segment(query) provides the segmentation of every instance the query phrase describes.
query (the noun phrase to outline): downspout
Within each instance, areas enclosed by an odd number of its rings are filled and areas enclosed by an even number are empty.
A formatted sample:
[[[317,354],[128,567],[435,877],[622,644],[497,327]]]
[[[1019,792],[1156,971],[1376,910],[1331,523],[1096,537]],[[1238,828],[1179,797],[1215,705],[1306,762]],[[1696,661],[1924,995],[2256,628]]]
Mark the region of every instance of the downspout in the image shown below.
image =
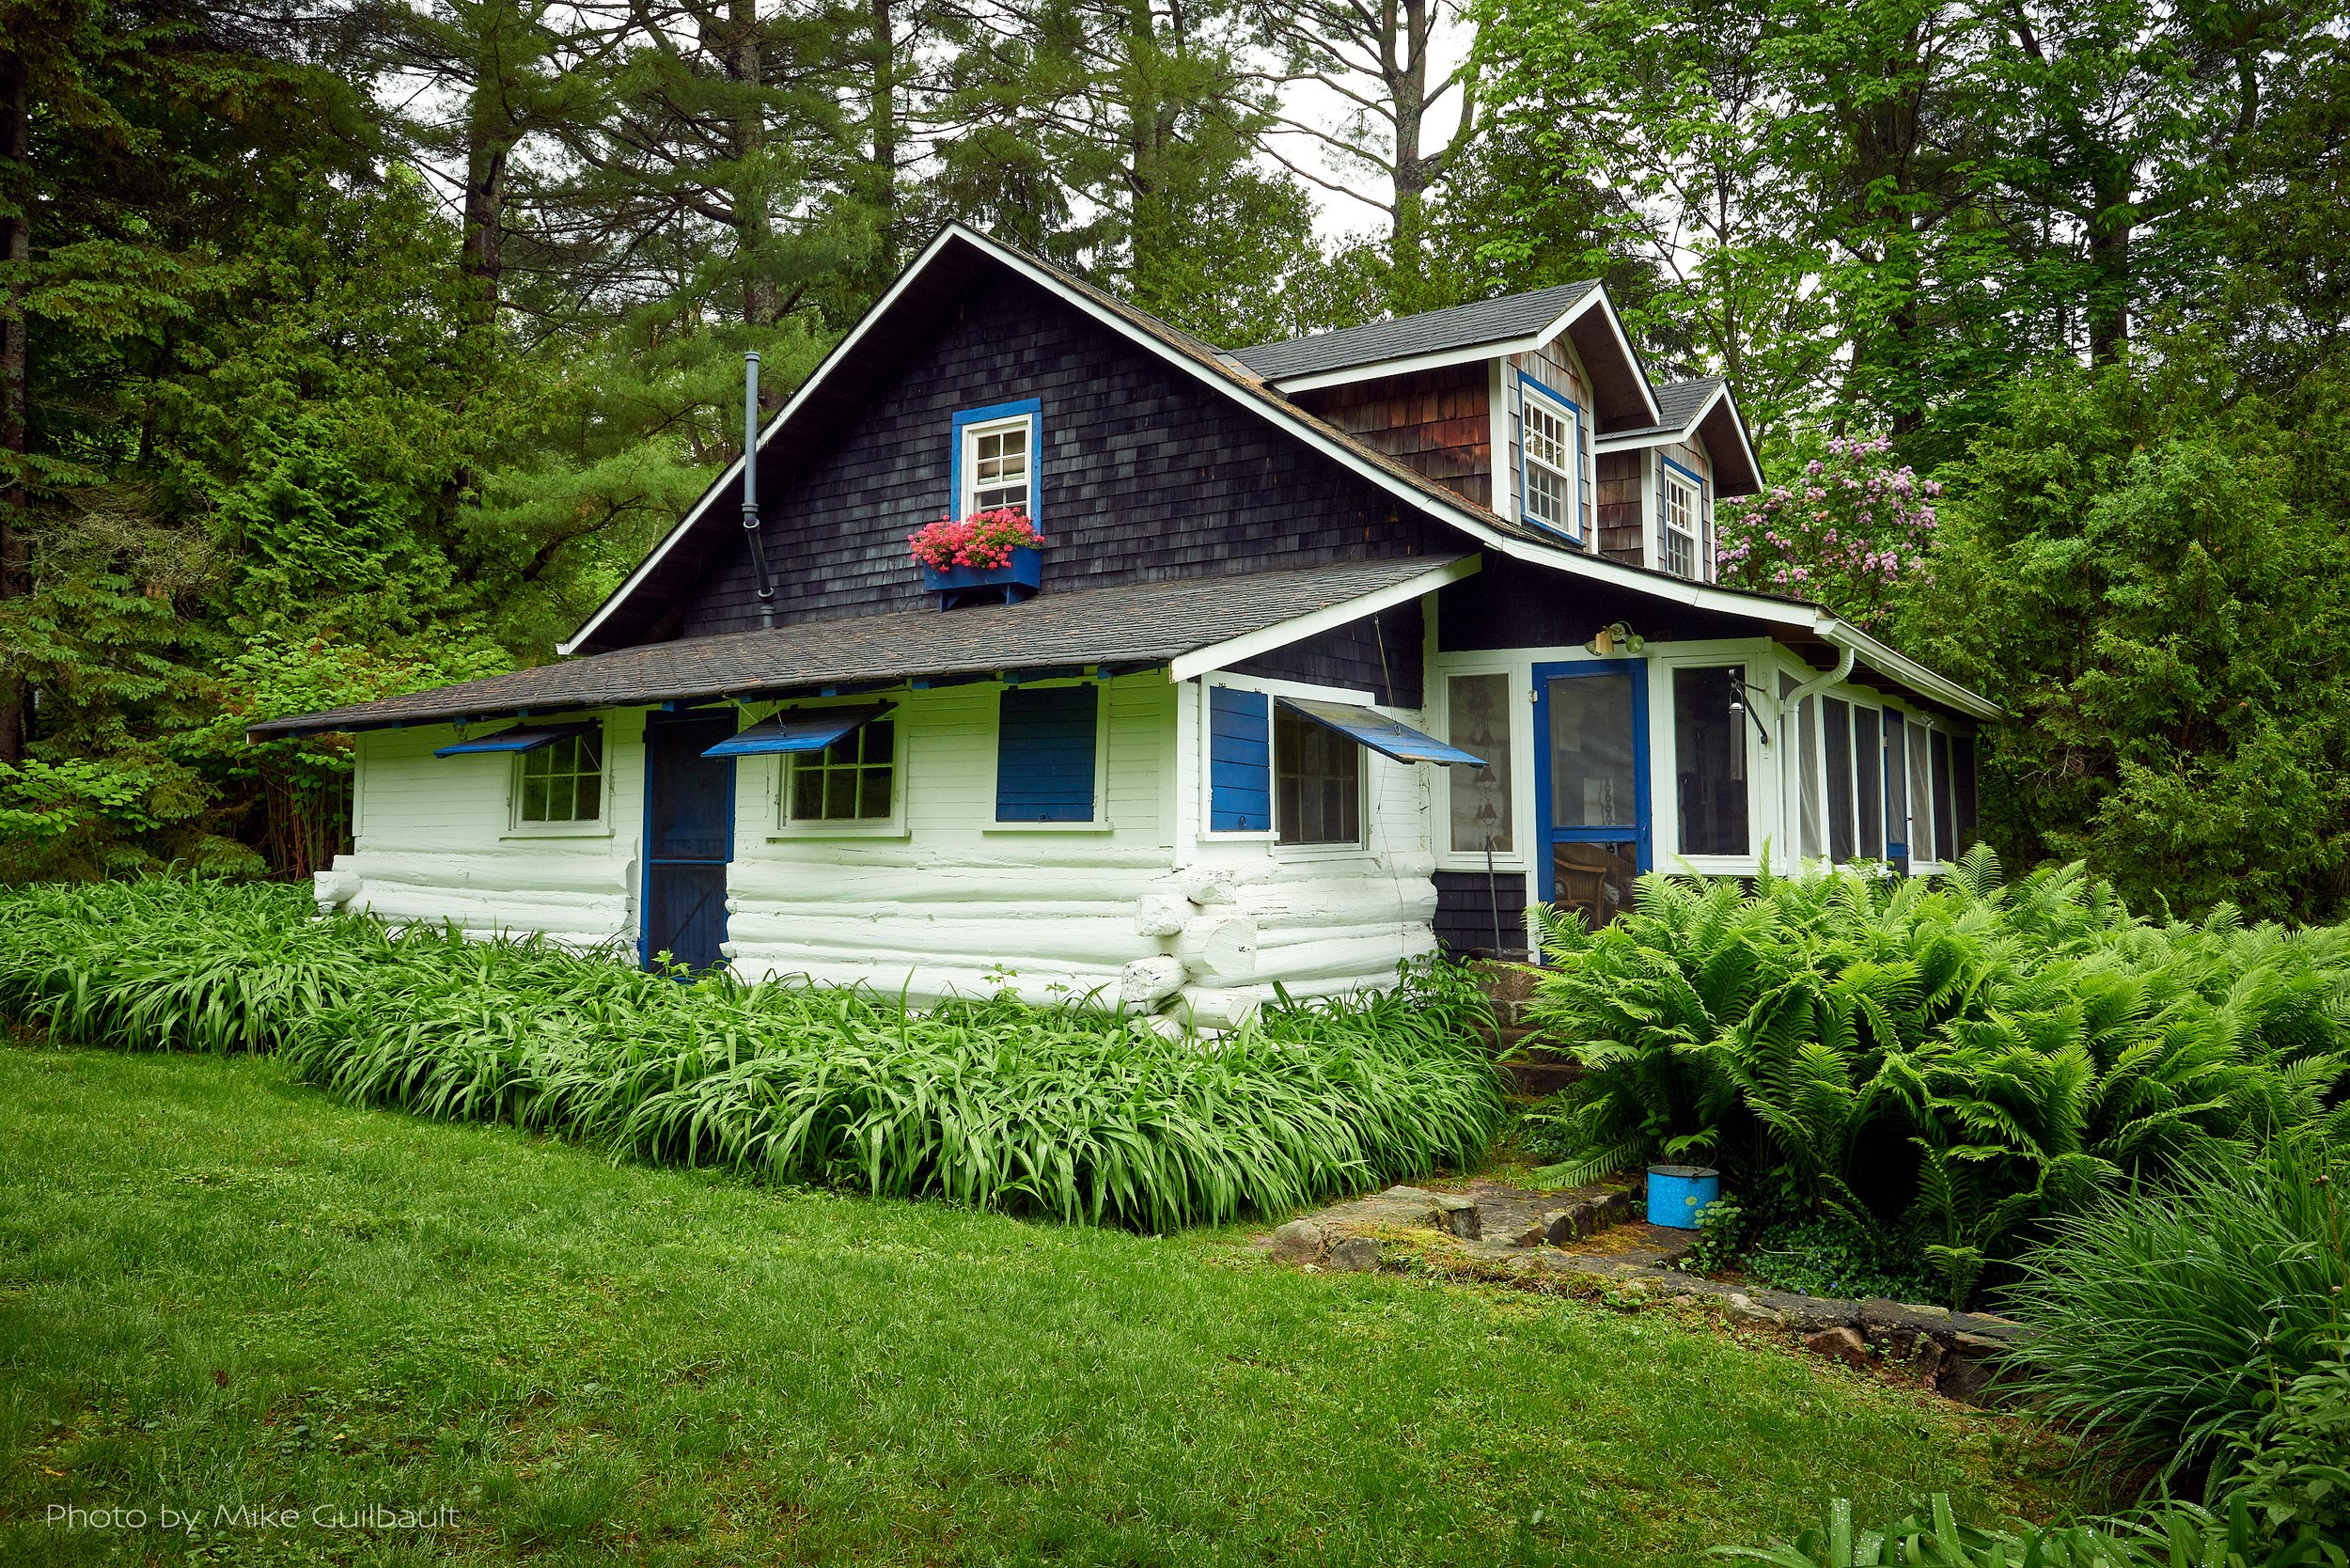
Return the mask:
[[[757,492],[759,421],[758,389],[760,356],[756,350],[745,353],[745,381],[743,505],[743,526],[747,537],[756,578],[761,629],[773,629],[775,589],[762,539]]]
[[[1847,646],[1840,646],[1840,659],[1835,666],[1805,682],[1778,701],[1778,714],[1783,720],[1798,709],[1802,701],[1829,686],[1842,682],[1849,677],[1855,663],[1855,651]]]

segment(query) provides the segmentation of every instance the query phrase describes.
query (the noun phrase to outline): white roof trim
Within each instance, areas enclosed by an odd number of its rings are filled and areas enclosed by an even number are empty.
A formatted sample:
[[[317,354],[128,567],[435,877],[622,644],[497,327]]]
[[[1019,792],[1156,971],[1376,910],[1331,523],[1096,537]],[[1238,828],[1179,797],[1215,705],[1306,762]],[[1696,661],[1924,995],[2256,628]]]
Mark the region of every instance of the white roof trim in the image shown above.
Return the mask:
[[[1169,665],[1169,679],[1178,682],[1220,670],[1312,635],[1412,600],[1477,572],[1482,563],[1472,556],[1444,564],[1406,581],[1178,656]]]
[[[1550,343],[1596,305],[1605,311],[1610,327],[1632,365],[1653,419],[1662,419],[1645,369],[1601,283],[1596,283],[1540,333],[1485,343],[1362,364],[1281,379],[1261,378],[1284,395],[1537,352]]]
[[[1670,443],[1687,437],[1717,403],[1729,398],[1729,386],[1725,384],[1716,386],[1685,421],[1678,427],[1594,437],[1595,451],[1638,449]]]
[[[1851,651],[1856,658],[1922,695],[1928,696],[1984,722],[2008,717],[2005,709],[1888,647],[1856,627],[1824,610],[1817,612],[1819,633],[1829,644]]]
[[[762,430],[759,442],[762,447],[849,350],[951,240],[962,240],[1076,308],[1115,334],[1146,349],[1385,491],[1514,559],[1622,587],[1657,599],[1827,635],[1828,628],[1866,641],[1859,656],[1888,675],[1984,718],[2002,716],[1996,706],[1904,658],[1815,605],[1717,588],[1616,563],[1599,557],[1526,541],[1496,529],[1465,503],[1455,504],[1421,490],[1316,429],[1302,416],[1267,402],[1244,384],[1176,350],[1117,312],[1066,288],[1051,274],[958,223],[944,229]],[[739,473],[739,459],[586,625],[557,651],[567,654],[575,650],[638,584]],[[1568,320],[1588,306],[1580,302]]]

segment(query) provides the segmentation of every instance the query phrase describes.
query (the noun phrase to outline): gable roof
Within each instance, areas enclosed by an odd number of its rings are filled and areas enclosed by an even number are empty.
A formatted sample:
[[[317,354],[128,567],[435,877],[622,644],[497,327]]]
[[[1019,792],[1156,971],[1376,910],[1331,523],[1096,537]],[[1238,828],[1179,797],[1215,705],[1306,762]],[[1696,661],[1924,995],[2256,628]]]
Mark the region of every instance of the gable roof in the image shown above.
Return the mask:
[[[962,608],[949,615],[924,608],[643,645],[404,696],[255,724],[247,731],[255,739],[721,698],[750,699],[907,680],[1102,666],[1152,667],[1187,657],[1214,668],[1252,655],[1268,635],[1278,644],[1311,633],[1321,620],[1351,621],[1474,572],[1474,557],[1405,557],[1361,560],[1311,568],[1133,584],[1042,595],[1023,603]]]
[[[1668,384],[1654,390],[1661,418],[1650,426],[1606,432],[1594,437],[1594,449],[1604,452],[1649,447],[1685,439],[1694,434],[1704,444],[1715,463],[1714,486],[1716,496],[1740,496],[1758,493],[1763,485],[1759,463],[1747,428],[1723,378],[1710,376]]]
[[[1662,600],[1810,633],[1832,644],[1857,648],[1864,662],[1919,692],[1982,718],[1998,717],[2001,710],[1808,602],[1691,580],[1563,547],[1548,534],[1501,516],[1299,407],[1231,356],[1026,253],[954,223],[937,235],[760,431],[760,457],[820,453],[828,431],[861,405],[881,369],[918,344],[935,314],[953,308],[975,280],[994,272],[1010,273],[1035,285],[1431,518],[1515,559],[1589,580],[1609,583]],[[601,635],[645,588],[687,577],[740,523],[714,505],[739,486],[744,460],[736,459],[637,568],[557,652],[566,655],[615,647]],[[1611,332],[1622,334],[1603,289],[1578,310],[1582,321],[1604,319]]]
[[[1505,342],[1541,335],[1601,286],[1594,278],[1311,336],[1265,343],[1233,351],[1231,355],[1258,375],[1277,383],[1334,370]]]

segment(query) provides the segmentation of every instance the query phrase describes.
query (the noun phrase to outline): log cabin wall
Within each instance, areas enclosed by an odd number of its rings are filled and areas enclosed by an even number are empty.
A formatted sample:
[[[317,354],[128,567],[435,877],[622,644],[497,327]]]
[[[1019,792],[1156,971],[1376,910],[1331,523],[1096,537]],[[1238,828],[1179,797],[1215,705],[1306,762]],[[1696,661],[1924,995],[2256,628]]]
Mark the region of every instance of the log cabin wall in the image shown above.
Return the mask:
[[[1646,526],[1642,492],[1642,472],[1647,455],[1640,451],[1600,453],[1595,460],[1599,550],[1604,557],[1632,566],[1646,566]]]
[[[1292,399],[1299,406],[1480,505],[1492,505],[1493,463],[1487,368],[1483,362],[1473,363],[1305,392]]]

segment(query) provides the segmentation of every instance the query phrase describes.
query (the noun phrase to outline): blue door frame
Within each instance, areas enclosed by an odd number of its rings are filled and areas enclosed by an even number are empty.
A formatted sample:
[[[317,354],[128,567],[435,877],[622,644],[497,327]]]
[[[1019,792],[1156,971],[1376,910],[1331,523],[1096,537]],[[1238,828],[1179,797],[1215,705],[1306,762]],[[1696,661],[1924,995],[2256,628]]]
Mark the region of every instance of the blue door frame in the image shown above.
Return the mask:
[[[1645,873],[1653,865],[1653,823],[1646,661],[1637,660],[1596,660],[1534,665],[1532,671],[1535,699],[1535,782],[1538,825],[1537,874],[1543,902],[1556,902],[1555,845],[1567,842],[1636,843],[1637,869]],[[1553,822],[1550,681],[1554,679],[1628,674],[1631,685],[1635,792],[1633,823],[1600,827],[1562,826]]]
[[[699,753],[735,733],[739,717],[733,709],[648,713],[645,732],[645,802],[639,895],[639,964],[649,966],[654,954],[665,950],[697,973],[724,964],[720,947],[727,937],[727,886],[732,855],[735,806],[735,766],[733,759],[706,759]]]

